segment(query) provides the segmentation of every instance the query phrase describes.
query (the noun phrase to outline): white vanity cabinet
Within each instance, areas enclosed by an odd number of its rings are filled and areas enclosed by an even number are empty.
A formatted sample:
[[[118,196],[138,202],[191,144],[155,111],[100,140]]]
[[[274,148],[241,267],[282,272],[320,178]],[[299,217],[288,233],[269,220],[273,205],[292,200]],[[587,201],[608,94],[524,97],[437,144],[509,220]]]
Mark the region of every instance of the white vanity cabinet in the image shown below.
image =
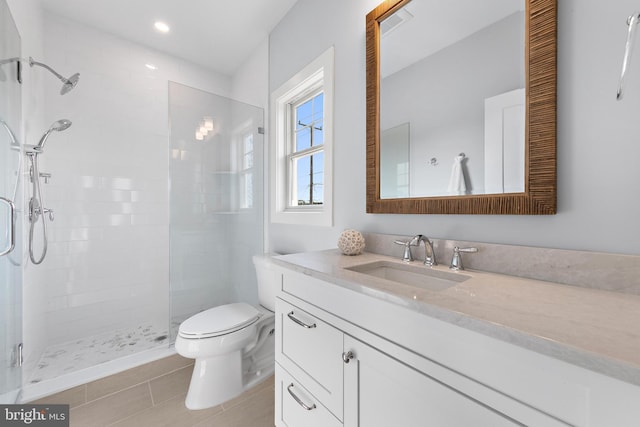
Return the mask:
[[[282,267],[283,282],[276,302],[276,426],[281,427],[387,427],[391,426],[414,427],[432,426],[449,427],[549,426],[614,427],[638,426],[640,393],[637,387],[469,330],[415,312],[399,304],[387,301]]]

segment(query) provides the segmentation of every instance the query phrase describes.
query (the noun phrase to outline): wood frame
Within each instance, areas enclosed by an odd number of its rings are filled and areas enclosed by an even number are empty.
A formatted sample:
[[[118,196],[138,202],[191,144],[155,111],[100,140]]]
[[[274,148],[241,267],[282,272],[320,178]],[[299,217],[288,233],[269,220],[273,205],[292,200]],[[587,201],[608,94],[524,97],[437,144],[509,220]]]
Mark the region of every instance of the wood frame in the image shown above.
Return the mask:
[[[557,0],[526,0],[525,51],[526,110],[525,141],[525,192],[518,193],[385,199],[380,199],[380,172],[378,167],[380,152],[380,66],[380,22],[412,0],[386,0],[366,15],[366,118],[367,132],[366,151],[367,213],[426,214],[488,214],[547,215],[556,213],[556,97],[557,75],[556,71],[557,51]]]

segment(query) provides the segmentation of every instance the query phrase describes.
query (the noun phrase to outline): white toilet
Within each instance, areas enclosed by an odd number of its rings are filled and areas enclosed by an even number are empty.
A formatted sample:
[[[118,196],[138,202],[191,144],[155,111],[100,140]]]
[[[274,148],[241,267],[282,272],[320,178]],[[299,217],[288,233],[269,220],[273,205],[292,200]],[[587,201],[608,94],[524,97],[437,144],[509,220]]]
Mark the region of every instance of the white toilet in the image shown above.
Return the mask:
[[[259,307],[244,303],[235,303],[215,307],[197,314],[187,319],[180,325],[175,347],[178,353],[184,357],[195,359],[195,364],[185,404],[187,408],[195,410],[207,408],[217,405],[234,397],[270,376],[274,371],[275,342],[274,338],[275,316],[275,297],[279,282],[268,257],[254,255],[253,260],[258,280]]]

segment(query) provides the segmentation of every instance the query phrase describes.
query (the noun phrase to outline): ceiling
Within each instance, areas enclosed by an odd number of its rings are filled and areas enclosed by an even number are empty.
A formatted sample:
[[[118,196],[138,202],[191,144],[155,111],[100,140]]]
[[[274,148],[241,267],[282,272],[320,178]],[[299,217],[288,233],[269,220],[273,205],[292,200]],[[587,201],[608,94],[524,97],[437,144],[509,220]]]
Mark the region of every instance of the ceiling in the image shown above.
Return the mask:
[[[294,4],[296,0],[112,0],[105,1],[91,0],[40,0],[45,10],[123,38],[193,62],[215,71],[230,75],[249,57]],[[168,34],[162,34],[154,29],[153,24],[158,20],[166,22],[172,28]]]

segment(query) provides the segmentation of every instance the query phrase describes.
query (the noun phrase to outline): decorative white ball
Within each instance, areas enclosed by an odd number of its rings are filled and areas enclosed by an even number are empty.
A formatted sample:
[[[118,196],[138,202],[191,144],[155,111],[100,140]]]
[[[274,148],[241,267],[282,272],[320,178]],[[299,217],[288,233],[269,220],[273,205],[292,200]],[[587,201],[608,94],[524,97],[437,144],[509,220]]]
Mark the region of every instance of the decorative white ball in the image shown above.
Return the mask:
[[[363,236],[359,231],[348,229],[341,233],[338,242],[338,248],[346,255],[357,255],[361,254],[365,246],[365,240]]]

